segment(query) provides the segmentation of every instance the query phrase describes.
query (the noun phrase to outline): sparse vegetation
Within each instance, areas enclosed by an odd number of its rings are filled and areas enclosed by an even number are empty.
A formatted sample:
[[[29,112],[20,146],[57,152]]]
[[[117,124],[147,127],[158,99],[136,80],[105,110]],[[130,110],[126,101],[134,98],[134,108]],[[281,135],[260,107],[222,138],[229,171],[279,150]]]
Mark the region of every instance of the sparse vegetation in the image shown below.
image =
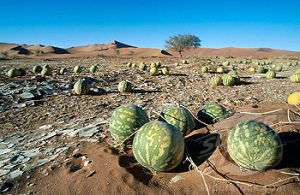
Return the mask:
[[[193,48],[197,48],[201,46],[200,42],[202,41],[195,35],[186,34],[182,35],[183,34],[179,34],[177,35],[172,36],[167,40],[166,41],[166,48],[169,49],[173,50],[179,53],[181,58],[182,56],[182,52],[186,49]]]

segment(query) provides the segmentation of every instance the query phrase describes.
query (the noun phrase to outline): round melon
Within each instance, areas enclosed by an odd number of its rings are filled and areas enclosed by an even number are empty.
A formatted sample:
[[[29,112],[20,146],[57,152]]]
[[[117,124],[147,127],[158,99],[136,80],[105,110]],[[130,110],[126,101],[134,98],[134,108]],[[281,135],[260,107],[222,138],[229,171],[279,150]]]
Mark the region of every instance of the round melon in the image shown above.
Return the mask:
[[[157,66],[155,62],[154,62],[150,64],[150,69],[153,68],[157,68]]]
[[[283,68],[282,67],[281,65],[277,65],[274,67],[274,71],[277,72],[281,72]]]
[[[201,71],[204,73],[208,73],[209,72],[209,68],[206,66],[205,66],[201,68]]]
[[[51,76],[52,72],[50,68],[51,67],[47,68],[49,67],[43,67],[43,71],[42,69],[41,74],[43,76]]]
[[[219,73],[223,74],[225,71],[223,67],[219,66],[218,65],[216,72]]]
[[[295,105],[300,105],[300,92],[295,92],[289,95],[287,100],[288,104]]]
[[[210,80],[210,85],[213,86],[218,86],[222,84],[222,78],[221,77],[216,75],[217,76],[213,76]]]
[[[253,67],[250,67],[248,70],[249,73],[255,73],[256,71],[257,70]]]
[[[33,72],[33,73],[37,74],[41,73],[42,69],[42,67],[38,65],[34,66],[32,70]]]
[[[86,80],[82,79],[78,80],[74,85],[74,88],[73,88],[76,94],[81,95],[85,95],[89,93],[90,89],[90,85]]]
[[[269,79],[273,79],[277,76],[276,75],[275,71],[268,71],[266,74],[266,78]]]
[[[230,65],[230,62],[229,61],[225,61],[221,64],[224,66],[226,66]]]
[[[277,133],[269,127],[263,123],[253,120],[240,122],[231,129],[229,131],[227,142],[227,149],[230,156],[233,159],[235,163],[244,168],[251,170],[258,171],[265,170],[272,167],[276,166],[282,160],[283,150],[282,143]]]
[[[133,153],[136,160],[144,167],[152,171],[169,171],[173,169],[179,165],[182,160],[184,156],[185,150],[185,146],[183,137],[179,131],[173,126],[167,123],[160,121],[152,121],[142,126],[136,134],[133,141]]]
[[[122,93],[127,92],[131,92],[132,90],[132,84],[130,82],[126,81],[121,81],[118,85],[118,91]]]
[[[229,75],[224,75],[222,79],[223,79],[223,85],[226,86],[233,86],[235,83],[235,78],[233,76]]]
[[[266,69],[262,66],[257,66],[256,69],[256,73],[260,73],[261,74],[266,73]]]
[[[90,73],[95,73],[97,70],[97,65],[95,64],[91,66],[90,69]]]
[[[117,143],[122,143],[129,136],[146,123],[149,122],[149,119],[146,112],[141,108],[133,104],[124,104],[115,109],[110,119],[109,120],[109,130],[112,136]],[[133,138],[129,139],[128,140],[125,144],[130,144],[132,143],[132,139]]]
[[[164,108],[161,114],[163,118],[160,118],[160,120],[167,120],[164,122],[166,122],[172,125],[178,129],[182,134],[182,135],[186,135],[188,134],[195,128],[196,124],[195,120],[192,114],[185,108],[181,106],[172,105]]]
[[[7,72],[7,76],[12,78],[13,77],[20,76],[21,74],[20,70],[16,68],[12,68]]]
[[[166,67],[165,67],[161,69],[162,74],[164,75],[168,75],[169,73],[169,69]]]
[[[222,106],[222,105],[214,103],[206,103],[206,104],[202,106],[202,107],[199,111],[197,115],[198,119],[209,124],[215,123],[217,121],[223,119],[229,114],[225,107]]]
[[[139,65],[139,70],[141,71],[145,71],[147,68],[146,64],[143,62]]]
[[[73,72],[76,74],[78,74],[82,72],[83,68],[80,66],[78,65],[74,67]]]
[[[151,68],[150,69],[149,73],[151,76],[155,76],[157,73],[157,68],[155,67]]]
[[[300,83],[300,73],[295,73],[297,74],[293,74],[290,78],[291,82],[296,83]]]
[[[127,67],[131,68],[132,64],[133,63],[129,62],[127,63]]]

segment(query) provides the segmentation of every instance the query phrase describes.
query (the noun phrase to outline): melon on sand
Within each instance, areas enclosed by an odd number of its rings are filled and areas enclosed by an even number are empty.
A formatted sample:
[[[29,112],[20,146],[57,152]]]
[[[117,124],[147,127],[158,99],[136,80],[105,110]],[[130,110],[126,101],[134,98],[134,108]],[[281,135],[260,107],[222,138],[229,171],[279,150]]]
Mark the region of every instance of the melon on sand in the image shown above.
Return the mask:
[[[79,95],[85,95],[89,93],[90,89],[90,85],[85,79],[81,79],[79,80],[74,84],[74,88],[73,88],[75,93]]]
[[[210,80],[210,85],[213,86],[217,86],[222,85],[222,78],[220,76],[217,75],[213,76]]]
[[[150,121],[147,114],[143,109],[136,105],[132,104],[125,104],[116,108],[113,112],[110,119],[109,120],[109,130],[113,138],[116,142],[120,144],[120,143],[125,142],[124,144],[131,144],[132,142],[132,137],[128,139],[129,136],[146,123]]]
[[[226,118],[229,114],[229,113],[225,107],[219,104],[215,103],[205,103],[199,111],[198,110],[197,116],[199,120],[204,122],[208,124],[212,124],[218,121],[219,120]]]
[[[287,99],[288,104],[293,105],[300,105],[300,90],[299,92],[295,92],[289,95]]]
[[[251,170],[257,171],[261,171],[275,166],[279,164],[282,158],[283,152],[283,148],[282,143],[277,133],[272,129],[260,121],[251,120],[249,121],[243,121],[239,123],[229,130],[227,141],[227,149],[230,156],[234,161],[237,164],[241,167]]]
[[[185,146],[184,139],[180,132],[174,126],[169,124],[162,121],[153,121],[148,123],[147,123],[140,128],[136,134],[133,141],[133,153],[136,160],[144,167],[152,171],[169,171],[173,169],[179,165],[182,160],[184,156],[185,150]]]
[[[122,93],[127,92],[131,92],[132,90],[132,83],[131,83],[128,81],[121,81],[118,85],[118,91]]]
[[[196,124],[195,120],[192,114],[185,108],[181,106],[175,105],[171,105],[166,107],[162,109],[160,120],[162,120],[172,125],[178,129],[184,136],[188,134],[195,128]]]

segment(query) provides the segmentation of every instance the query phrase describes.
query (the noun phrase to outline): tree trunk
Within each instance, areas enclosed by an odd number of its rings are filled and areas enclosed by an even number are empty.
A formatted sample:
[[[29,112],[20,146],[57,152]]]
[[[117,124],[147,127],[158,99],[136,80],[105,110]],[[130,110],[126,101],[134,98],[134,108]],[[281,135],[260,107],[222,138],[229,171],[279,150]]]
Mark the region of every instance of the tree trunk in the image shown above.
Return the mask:
[[[182,57],[182,51],[179,51],[180,57],[181,59]]]

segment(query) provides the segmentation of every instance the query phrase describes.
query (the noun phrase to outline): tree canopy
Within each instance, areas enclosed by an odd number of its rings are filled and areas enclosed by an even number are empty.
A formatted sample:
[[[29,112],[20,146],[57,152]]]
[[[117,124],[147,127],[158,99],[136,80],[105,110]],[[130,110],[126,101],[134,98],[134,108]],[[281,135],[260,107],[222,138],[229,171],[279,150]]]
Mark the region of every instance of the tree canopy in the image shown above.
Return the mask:
[[[197,48],[201,46],[200,42],[202,41],[197,37],[197,36],[189,34],[177,34],[179,35],[170,36],[168,40],[166,40],[166,45],[164,46],[168,49],[175,50],[173,51],[179,52],[180,56],[181,58],[182,56],[182,52],[186,49],[193,48]]]

